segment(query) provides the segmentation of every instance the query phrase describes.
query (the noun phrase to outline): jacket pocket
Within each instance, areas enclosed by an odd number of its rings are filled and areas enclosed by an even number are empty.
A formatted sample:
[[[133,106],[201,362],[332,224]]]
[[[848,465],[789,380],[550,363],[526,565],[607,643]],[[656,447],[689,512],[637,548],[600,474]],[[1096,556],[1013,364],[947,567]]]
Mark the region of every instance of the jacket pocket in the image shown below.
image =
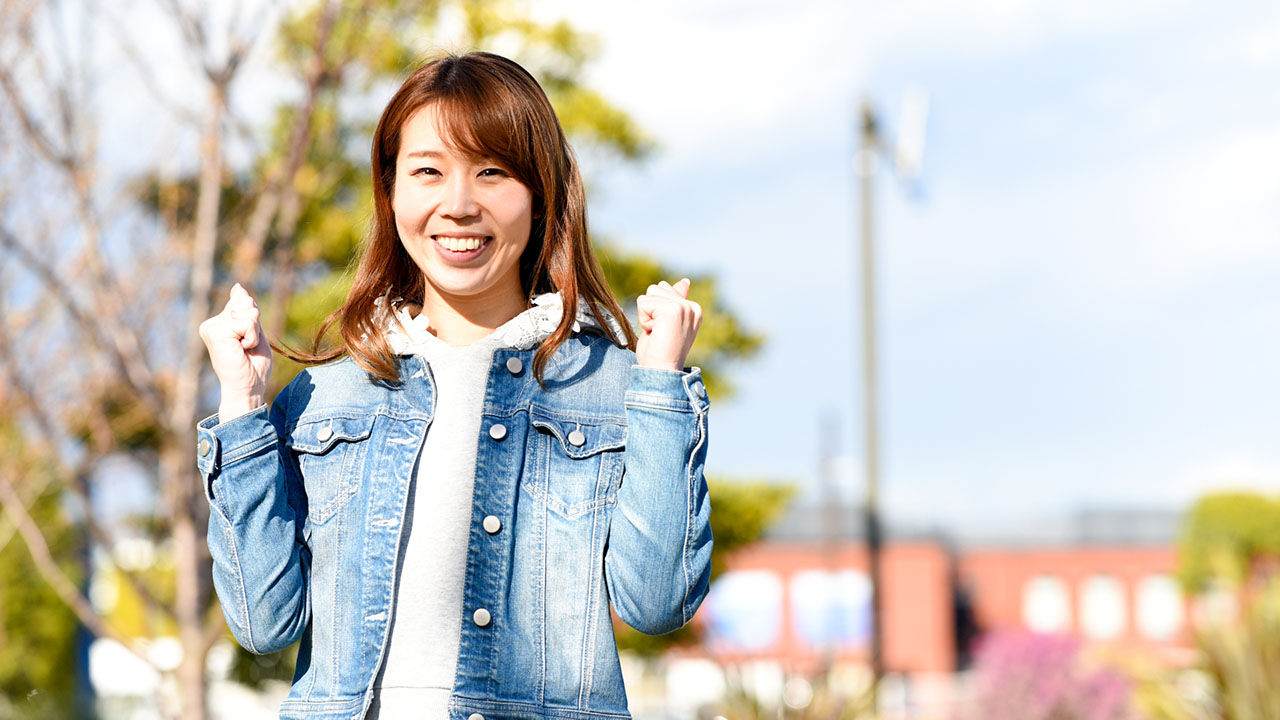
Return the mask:
[[[312,524],[321,525],[338,513],[358,491],[363,462],[368,450],[368,442],[376,415],[370,414],[356,417],[321,417],[310,420],[301,420],[288,435],[287,443],[297,458],[307,499],[308,518]]]
[[[613,504],[622,476],[626,434],[626,424],[595,419],[574,419],[535,408],[531,409],[530,455],[534,460],[533,472],[525,474],[523,485],[534,496],[544,501],[551,510],[567,518],[577,518],[595,509]]]

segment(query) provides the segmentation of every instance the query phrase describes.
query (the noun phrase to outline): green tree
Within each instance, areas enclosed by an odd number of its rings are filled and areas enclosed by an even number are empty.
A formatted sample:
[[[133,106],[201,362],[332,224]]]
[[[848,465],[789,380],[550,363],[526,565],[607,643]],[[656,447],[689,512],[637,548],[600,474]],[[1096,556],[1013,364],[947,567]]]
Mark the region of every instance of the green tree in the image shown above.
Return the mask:
[[[7,476],[15,494],[21,496],[27,509],[16,518],[11,515],[0,516],[0,718],[80,717],[83,713],[75,693],[76,674],[67,670],[75,666],[77,620],[47,584],[33,580],[38,576],[33,555],[23,538],[40,529],[46,547],[36,547],[42,562],[55,563],[70,581],[77,584],[84,576],[80,539],[65,514],[59,484],[46,482],[52,465],[36,449],[24,443],[13,423],[7,419],[12,408],[0,403],[0,472]]]
[[[213,596],[204,533],[209,514],[192,456],[193,425],[216,403],[197,326],[220,306],[232,282],[240,281],[260,299],[267,335],[306,348],[316,327],[345,293],[349,261],[364,231],[370,203],[367,151],[378,107],[427,49],[446,42],[460,49],[493,48],[520,61],[542,81],[576,147],[600,157],[633,163],[651,153],[653,144],[626,115],[581,79],[596,50],[594,40],[563,22],[533,22],[520,4],[503,0],[316,0],[293,6],[277,25],[246,3],[220,14],[185,3],[162,3],[170,32],[186,57],[146,57],[133,28],[157,26],[132,22],[127,9],[45,0],[0,0],[6,20],[0,32],[0,162],[18,171],[0,175],[0,344],[25,350],[0,356],[21,410],[24,443],[45,438],[60,448],[47,475],[87,509],[82,526],[96,545],[109,551],[121,528],[107,527],[89,500],[92,471],[104,459],[124,454],[156,477],[157,512],[125,528],[173,548],[174,568],[162,573],[116,567],[133,600],[128,617],[146,617],[148,627],[176,627],[185,653],[176,674],[184,719],[205,719],[205,656],[227,632]],[[98,149],[117,140],[99,137],[105,98],[95,97],[102,70],[80,37],[120,43],[140,80],[197,145],[174,150],[195,163],[190,174],[173,176],[155,166],[141,172],[121,196]],[[724,367],[755,352],[760,342],[717,296],[713,278],[696,278],[695,296],[707,310],[694,361],[703,365],[713,392],[728,393]],[[293,89],[261,128],[237,114],[244,62],[262,31],[272,32],[275,79]],[[103,618],[54,568],[42,568],[41,579],[95,636],[114,638],[147,662],[121,618]],[[630,297],[656,262],[618,252],[605,264],[621,295]],[[165,97],[152,68],[184,61],[199,73],[182,98]],[[272,391],[279,388],[298,368],[277,361]],[[21,512],[31,500],[7,493],[6,510]],[[451,38],[440,35],[444,26],[458,28]],[[14,486],[0,476],[0,491]]]
[[[1227,492],[1206,495],[1195,502],[1184,517],[1178,540],[1178,577],[1185,590],[1194,593],[1204,591],[1215,581],[1235,588],[1248,578],[1254,565],[1263,558],[1280,558],[1280,502],[1273,498],[1250,492]]]

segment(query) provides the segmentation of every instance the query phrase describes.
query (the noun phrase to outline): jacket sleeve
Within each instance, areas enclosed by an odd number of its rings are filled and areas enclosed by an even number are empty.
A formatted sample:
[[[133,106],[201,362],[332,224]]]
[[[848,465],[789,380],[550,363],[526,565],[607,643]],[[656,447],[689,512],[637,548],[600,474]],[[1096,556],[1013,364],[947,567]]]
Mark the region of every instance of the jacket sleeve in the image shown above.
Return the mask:
[[[290,386],[280,393],[268,414],[267,405],[222,424],[216,414],[198,423],[197,460],[211,508],[207,539],[212,559],[213,582],[228,626],[240,645],[252,653],[266,654],[285,649],[300,638],[310,619],[310,554],[302,534],[307,505],[298,469],[283,439]]]
[[[698,367],[686,372],[632,366],[625,401],[627,436],[624,476],[611,517],[605,560],[605,576],[613,607],[623,621],[641,632],[654,635],[669,632],[688,623],[709,589],[712,535],[709,523],[711,508],[703,472],[707,446],[707,415],[709,404]]]

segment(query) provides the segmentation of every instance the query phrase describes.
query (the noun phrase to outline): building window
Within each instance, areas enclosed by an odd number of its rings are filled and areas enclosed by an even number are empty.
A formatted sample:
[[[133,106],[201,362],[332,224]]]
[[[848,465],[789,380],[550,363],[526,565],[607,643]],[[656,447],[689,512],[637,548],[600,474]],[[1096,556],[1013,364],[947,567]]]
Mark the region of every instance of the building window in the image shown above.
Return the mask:
[[[797,637],[811,648],[817,651],[833,648],[865,647],[870,642],[871,584],[866,574],[860,571],[846,570],[835,572],[814,569],[796,572],[790,580],[791,620]]]
[[[1143,636],[1151,640],[1164,641],[1173,639],[1181,629],[1184,621],[1184,607],[1182,594],[1175,580],[1167,575],[1149,575],[1141,580],[1138,586],[1136,602],[1136,625]]]
[[[1086,579],[1080,587],[1080,623],[1083,634],[1088,638],[1100,640],[1111,640],[1123,635],[1128,621],[1128,616],[1124,586],[1117,578],[1107,575],[1093,575]]]
[[[708,640],[711,647],[733,651],[751,651],[769,649],[778,639],[782,613],[782,582],[777,573],[769,570],[740,570],[725,572],[713,586],[706,601],[705,613],[708,619]]]
[[[1039,575],[1029,580],[1023,589],[1022,604],[1022,615],[1024,626],[1035,632],[1048,633],[1066,632],[1069,628],[1070,610],[1066,584],[1060,578],[1050,575]]]

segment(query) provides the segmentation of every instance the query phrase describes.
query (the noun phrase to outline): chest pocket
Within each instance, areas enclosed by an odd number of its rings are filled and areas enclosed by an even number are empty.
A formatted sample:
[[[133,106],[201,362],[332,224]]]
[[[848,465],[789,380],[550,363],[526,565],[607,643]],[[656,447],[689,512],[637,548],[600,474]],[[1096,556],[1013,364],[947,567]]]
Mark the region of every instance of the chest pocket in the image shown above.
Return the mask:
[[[290,434],[287,443],[297,458],[307,498],[308,518],[312,524],[322,524],[338,513],[358,491],[365,458],[368,452],[368,440],[376,415],[345,418],[325,417],[298,423]]]
[[[626,428],[624,424],[599,420],[576,421],[554,416],[533,408],[529,415],[534,431],[529,434],[534,462],[533,473],[527,473],[522,485],[533,495],[546,502],[549,509],[567,518],[575,518],[613,503],[623,474]]]

